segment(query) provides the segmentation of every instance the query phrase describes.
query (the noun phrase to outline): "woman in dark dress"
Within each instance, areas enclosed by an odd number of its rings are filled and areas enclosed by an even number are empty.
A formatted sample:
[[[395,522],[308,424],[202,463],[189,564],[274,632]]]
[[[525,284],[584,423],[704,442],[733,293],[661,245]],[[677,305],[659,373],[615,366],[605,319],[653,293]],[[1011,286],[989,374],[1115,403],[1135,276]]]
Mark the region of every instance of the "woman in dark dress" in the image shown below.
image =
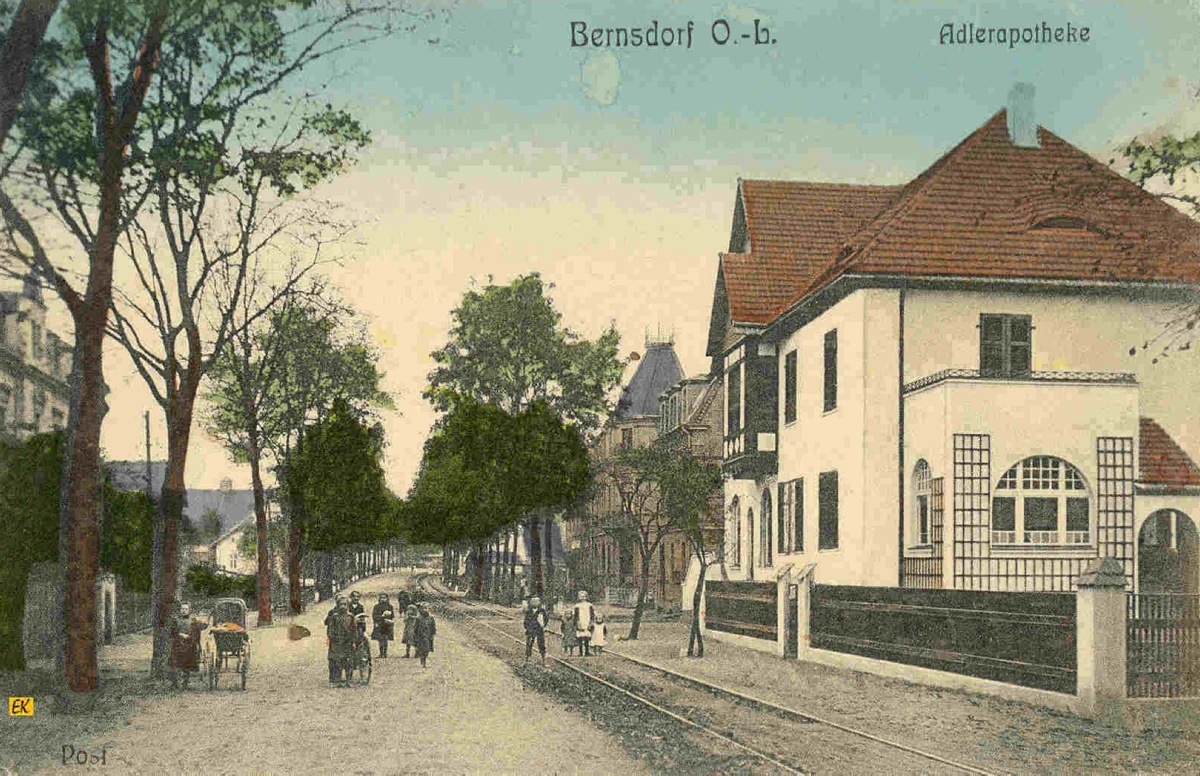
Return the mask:
[[[413,646],[422,666],[426,666],[427,656],[434,651],[434,637],[436,633],[436,622],[423,604],[418,606],[418,614],[414,627],[414,641]]]
[[[378,602],[374,607],[372,611],[373,628],[371,638],[379,642],[379,658],[387,658],[388,642],[394,638],[394,621],[395,611],[390,601],[387,593],[380,593]]]
[[[190,604],[186,603],[179,604],[179,611],[172,624],[172,644],[168,662],[171,669],[171,679],[172,687],[178,687],[179,679],[181,675],[183,688],[187,689],[190,675],[199,669],[200,642],[201,632],[208,627],[207,624],[191,616]]]
[[[403,632],[401,641],[404,643],[406,648],[404,657],[407,658],[411,657],[411,651],[415,644],[415,629],[416,623],[419,617],[419,613],[416,605],[410,603],[405,610],[405,614]]]

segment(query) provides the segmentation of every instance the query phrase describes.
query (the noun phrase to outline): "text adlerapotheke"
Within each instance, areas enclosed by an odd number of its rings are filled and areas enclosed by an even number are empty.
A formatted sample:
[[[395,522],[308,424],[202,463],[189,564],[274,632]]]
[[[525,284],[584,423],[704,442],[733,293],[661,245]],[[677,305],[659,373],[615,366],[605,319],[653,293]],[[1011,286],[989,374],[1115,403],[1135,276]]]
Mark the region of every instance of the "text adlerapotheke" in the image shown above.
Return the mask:
[[[996,27],[978,26],[972,23],[949,23],[941,25],[938,42],[942,45],[1006,45],[1010,48],[1025,44],[1054,44],[1065,43],[1070,44],[1085,43],[1090,40],[1090,27],[1068,24],[1055,26],[1043,21],[1033,26],[1019,27]]]

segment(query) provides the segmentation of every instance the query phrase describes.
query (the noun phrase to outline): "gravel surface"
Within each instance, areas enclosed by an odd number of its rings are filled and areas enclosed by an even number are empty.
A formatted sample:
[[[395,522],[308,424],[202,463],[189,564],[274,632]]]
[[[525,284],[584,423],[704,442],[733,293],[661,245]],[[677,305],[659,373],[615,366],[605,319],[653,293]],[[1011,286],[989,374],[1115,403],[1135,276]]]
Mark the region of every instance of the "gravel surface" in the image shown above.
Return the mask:
[[[648,770],[582,716],[543,694],[530,689],[499,660],[465,644],[455,624],[442,620],[427,670],[414,659],[377,659],[370,686],[344,689],[328,688],[322,620],[329,606],[319,604],[297,620],[318,635],[294,642],[287,640],[285,626],[252,631],[252,659],[247,692],[225,689],[172,693],[149,687],[144,672],[150,653],[148,637],[130,638],[106,651],[106,690],[69,715],[51,713],[44,702],[33,718],[5,718],[0,736],[0,764],[18,773],[82,769],[61,764],[63,744],[105,756],[104,772],[162,774],[477,772],[515,772],[644,773]],[[363,580],[358,589],[395,591],[404,581],[397,574]],[[7,690],[37,689],[40,677],[25,675],[0,680]]]
[[[799,662],[707,639],[705,659],[685,658],[679,653],[687,644],[688,623],[671,623],[643,623],[638,641],[623,641],[629,626],[610,628],[610,651],[626,652],[671,669],[896,742],[996,773],[1197,773],[1200,760],[1200,700],[1131,703],[1120,717],[1095,720],[989,696],[934,688],[858,672]],[[881,758],[876,767],[890,773],[897,762]]]

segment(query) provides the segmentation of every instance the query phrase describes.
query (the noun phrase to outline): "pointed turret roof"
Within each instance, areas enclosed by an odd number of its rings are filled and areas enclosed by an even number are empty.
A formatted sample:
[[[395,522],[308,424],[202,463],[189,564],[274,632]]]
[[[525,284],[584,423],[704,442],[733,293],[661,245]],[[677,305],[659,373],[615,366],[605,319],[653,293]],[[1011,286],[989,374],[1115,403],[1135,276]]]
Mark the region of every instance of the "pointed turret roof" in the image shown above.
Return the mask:
[[[659,414],[658,397],[668,388],[680,380],[684,373],[671,342],[655,342],[647,344],[647,349],[630,381],[623,389],[615,411],[616,420],[627,420],[639,417],[653,417]]]

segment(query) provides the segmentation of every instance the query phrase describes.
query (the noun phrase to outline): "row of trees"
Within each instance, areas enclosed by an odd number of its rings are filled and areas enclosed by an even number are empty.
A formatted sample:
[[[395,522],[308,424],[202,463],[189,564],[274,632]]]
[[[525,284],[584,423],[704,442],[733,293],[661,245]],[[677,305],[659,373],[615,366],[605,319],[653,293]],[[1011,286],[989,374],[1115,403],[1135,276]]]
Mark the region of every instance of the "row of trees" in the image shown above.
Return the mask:
[[[106,335],[121,343],[165,415],[169,463],[154,530],[155,668],[161,672],[166,656],[166,629],[178,580],[178,551],[188,445],[201,384],[239,335],[279,304],[329,253],[346,228],[326,215],[330,210],[297,196],[345,169],[370,136],[348,113],[313,101],[311,90],[287,88],[312,64],[354,45],[391,33],[398,18],[413,19],[403,7],[385,0],[349,0],[335,4],[252,0],[67,0],[55,21],[56,2],[25,0],[9,10],[13,18],[0,53],[0,196],[5,262],[37,275],[61,297],[74,323],[75,339],[58,540],[64,585],[65,674],[69,688],[84,691],[96,688],[95,580],[99,562],[100,432],[104,414],[103,346]],[[118,258],[131,281],[114,284]]]
[[[513,574],[516,544],[526,531],[530,539],[533,590],[544,592],[541,529],[552,513],[580,500],[592,484],[585,439],[598,428],[609,410],[608,396],[619,380],[623,364],[616,354],[620,338],[612,325],[593,341],[565,327],[540,275],[532,272],[503,285],[490,282],[482,289],[470,288],[452,314],[453,322],[447,344],[432,354],[436,365],[424,395],[442,415],[426,443],[418,477],[401,511],[404,525],[413,539],[473,550],[476,593],[482,593],[488,558],[505,554],[487,548],[508,548],[508,574]]]

